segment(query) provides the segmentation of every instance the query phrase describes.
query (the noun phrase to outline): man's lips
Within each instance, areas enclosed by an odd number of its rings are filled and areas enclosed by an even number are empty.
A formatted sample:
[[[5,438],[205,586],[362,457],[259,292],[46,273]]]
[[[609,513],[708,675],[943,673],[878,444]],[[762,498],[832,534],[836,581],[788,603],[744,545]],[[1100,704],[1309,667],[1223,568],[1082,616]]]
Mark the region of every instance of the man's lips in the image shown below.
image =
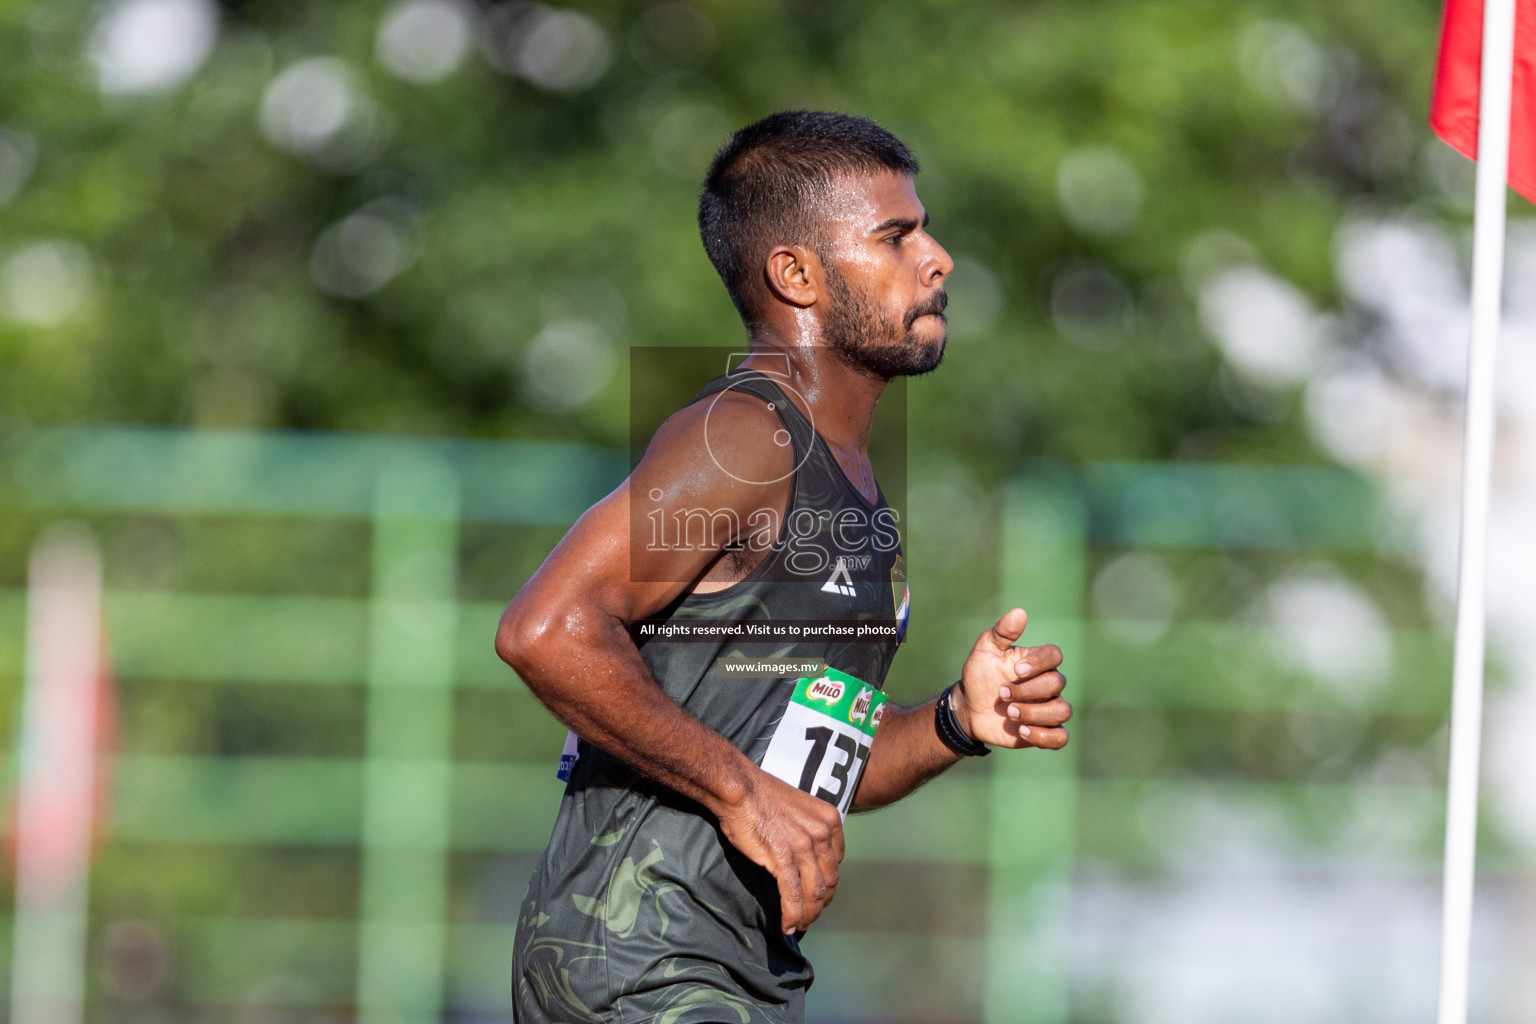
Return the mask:
[[[943,315],[948,303],[947,293],[940,291],[932,299],[910,312],[906,318],[906,325],[909,329],[916,320],[926,316],[936,316],[947,323],[947,318]]]

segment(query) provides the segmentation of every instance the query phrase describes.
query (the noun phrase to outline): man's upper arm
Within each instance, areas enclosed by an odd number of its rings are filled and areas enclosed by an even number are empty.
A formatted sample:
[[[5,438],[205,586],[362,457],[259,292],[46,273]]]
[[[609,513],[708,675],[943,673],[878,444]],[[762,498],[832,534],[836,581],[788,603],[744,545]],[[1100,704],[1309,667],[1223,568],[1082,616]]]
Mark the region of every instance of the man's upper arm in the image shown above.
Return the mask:
[[[782,421],[759,400],[734,394],[688,406],[664,422],[629,478],[582,516],[522,589],[508,611],[538,634],[551,627],[580,628],[593,611],[628,624],[663,609],[688,589],[726,547],[742,542],[757,511],[769,507],[775,521],[785,508],[792,480],[793,448],[773,441]]]

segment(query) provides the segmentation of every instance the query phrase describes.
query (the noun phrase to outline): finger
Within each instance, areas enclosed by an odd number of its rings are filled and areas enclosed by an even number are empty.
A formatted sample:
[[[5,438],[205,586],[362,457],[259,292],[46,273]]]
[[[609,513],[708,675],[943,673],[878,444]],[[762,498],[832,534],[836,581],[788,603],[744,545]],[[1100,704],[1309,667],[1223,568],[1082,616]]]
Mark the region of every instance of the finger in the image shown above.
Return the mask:
[[[1069,738],[1066,729],[1058,727],[1054,728],[1023,726],[1019,726],[1019,733],[1022,746],[1029,746],[1052,750],[1058,750],[1066,746]]]
[[[816,842],[815,847],[817,863],[821,876],[827,887],[828,893],[825,903],[830,903],[839,880],[841,854],[836,848],[837,842],[841,837],[841,828],[830,830],[825,838]]]
[[[990,649],[1000,652],[1005,652],[1012,647],[1023,633],[1027,624],[1027,613],[1021,608],[1014,608],[1001,617],[996,624],[978,638],[976,648]]]
[[[831,830],[829,844],[835,858],[835,863],[839,863],[845,855],[845,839],[841,815],[837,815],[834,808],[833,813],[834,817],[830,818],[828,822]]]
[[[1063,656],[1059,647],[1052,643],[1034,647],[1016,647],[1004,653],[1013,658],[1010,668],[1022,679],[1057,668],[1062,664]]]
[[[803,891],[799,868],[795,860],[791,859],[787,865],[781,861],[779,866],[774,872],[779,887],[781,898],[781,925],[786,935],[798,929],[804,903]]]
[[[822,873],[813,847],[808,844],[797,858],[802,890],[802,898],[798,921],[798,929],[803,930],[807,928],[816,920],[822,909],[830,900],[830,890],[826,880]]]
[[[1071,718],[1072,708],[1067,701],[1058,698],[1041,703],[1016,703],[1008,705],[1006,715],[1009,720],[1030,727],[1054,727],[1062,725]]]
[[[999,686],[999,700],[1006,703],[1018,701],[1033,702],[1042,702],[1057,698],[1064,688],[1066,683],[1065,677],[1057,671],[1047,671],[1020,682]]]

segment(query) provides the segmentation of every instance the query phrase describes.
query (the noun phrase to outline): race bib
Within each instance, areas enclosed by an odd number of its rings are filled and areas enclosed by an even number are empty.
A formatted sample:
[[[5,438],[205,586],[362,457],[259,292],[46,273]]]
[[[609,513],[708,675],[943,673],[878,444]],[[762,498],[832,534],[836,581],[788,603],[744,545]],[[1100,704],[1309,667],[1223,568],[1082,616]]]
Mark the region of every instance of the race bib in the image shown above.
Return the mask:
[[[792,697],[773,734],[761,765],[765,771],[837,807],[845,818],[850,807],[887,699],[884,693],[843,672],[829,668],[821,676],[799,679]]]

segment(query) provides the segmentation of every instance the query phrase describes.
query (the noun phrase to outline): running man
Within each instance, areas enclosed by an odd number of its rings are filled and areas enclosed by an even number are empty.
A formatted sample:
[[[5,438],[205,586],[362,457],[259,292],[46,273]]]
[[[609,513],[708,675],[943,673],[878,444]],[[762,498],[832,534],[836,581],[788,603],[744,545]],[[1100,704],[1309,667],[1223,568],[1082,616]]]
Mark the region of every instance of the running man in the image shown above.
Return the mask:
[[[1027,615],[1016,607],[978,638],[954,685],[917,707],[899,707],[880,692],[907,617],[905,574],[894,519],[874,478],[867,449],[876,403],[891,378],[933,371],[945,351],[948,254],[926,230],[927,216],[913,188],[918,163],[900,141],[871,121],[847,115],[798,111],[774,114],[735,133],[715,157],[702,190],[699,218],[704,244],[749,332],[751,354],[662,424],[627,481],[581,517],[510,604],[498,628],[497,651],[572,734],[560,770],[569,777],[551,841],[531,881],[518,923],[513,982],[514,1018],[521,1024],[758,1024],[800,1022],[813,973],[798,940],[834,896],[843,849],[842,814],[891,804],[966,756],[999,747],[1060,749],[1067,741],[1058,648],[1017,646]],[[799,660],[782,673],[732,674],[725,662],[760,669],[767,658]]]

